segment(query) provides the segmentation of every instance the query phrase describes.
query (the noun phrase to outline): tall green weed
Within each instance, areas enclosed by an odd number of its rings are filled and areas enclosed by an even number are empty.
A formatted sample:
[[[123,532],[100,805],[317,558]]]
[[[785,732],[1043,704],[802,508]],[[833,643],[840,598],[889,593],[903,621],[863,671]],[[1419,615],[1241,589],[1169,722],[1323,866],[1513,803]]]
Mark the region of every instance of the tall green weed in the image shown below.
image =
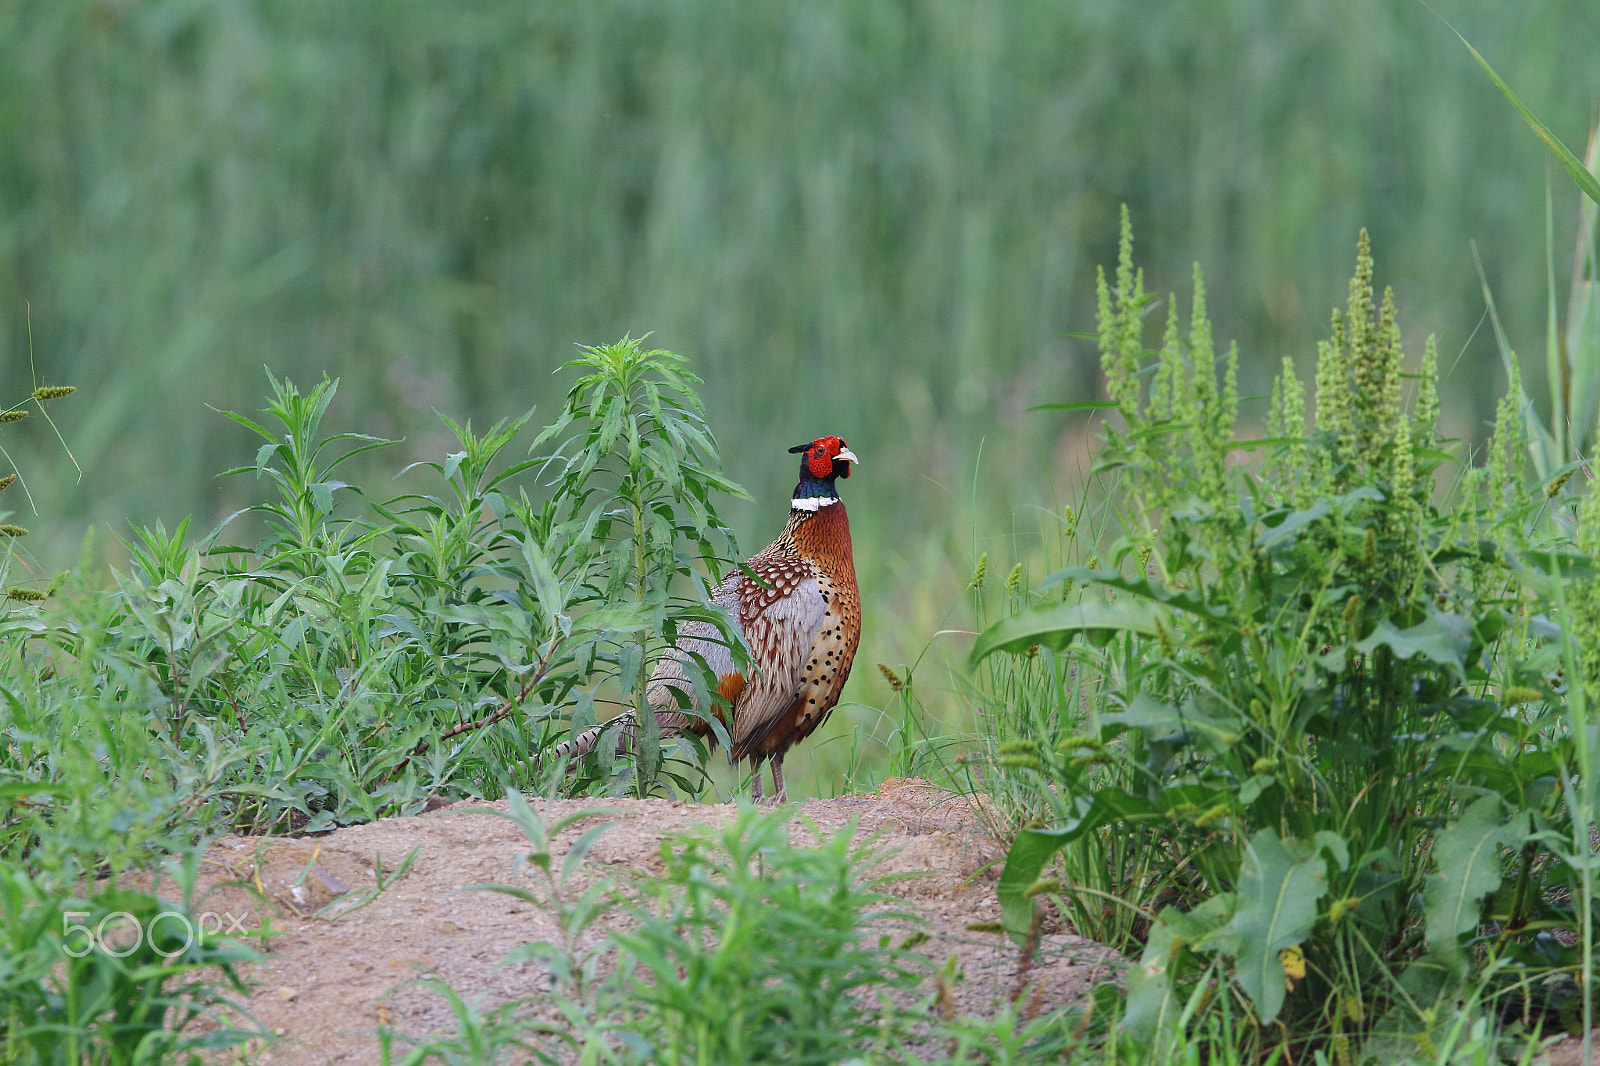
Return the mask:
[[[1374,295],[1372,262],[1363,233],[1347,309],[1335,315],[1310,394],[1287,359],[1273,392],[1266,439],[1238,439],[1234,353],[1215,349],[1198,272],[1188,322],[1169,301],[1158,350],[1144,349],[1145,316],[1154,304],[1133,264],[1126,218],[1116,278],[1100,286],[1100,342],[1111,415],[1095,470],[1117,486],[1106,556],[1062,569],[1029,591],[1035,602],[984,629],[972,655],[997,680],[1032,692],[994,753],[1000,792],[1054,824],[1018,833],[1000,887],[1009,930],[1030,945],[1044,899],[1084,930],[1132,952],[1122,1032],[1166,1049],[1231,1001],[1249,1047],[1321,1050],[1340,1062],[1359,1052],[1425,1054],[1447,1036],[1462,1004],[1531,1026],[1550,1018],[1576,1019],[1581,949],[1565,931],[1584,927],[1587,810],[1586,699],[1600,623],[1592,605],[1596,510],[1548,486],[1531,492],[1521,482],[1525,435],[1515,375],[1481,462],[1443,484],[1438,473],[1452,458],[1438,432],[1437,358],[1431,338],[1409,374],[1393,297]],[[1064,877],[1044,876],[1059,852]]]

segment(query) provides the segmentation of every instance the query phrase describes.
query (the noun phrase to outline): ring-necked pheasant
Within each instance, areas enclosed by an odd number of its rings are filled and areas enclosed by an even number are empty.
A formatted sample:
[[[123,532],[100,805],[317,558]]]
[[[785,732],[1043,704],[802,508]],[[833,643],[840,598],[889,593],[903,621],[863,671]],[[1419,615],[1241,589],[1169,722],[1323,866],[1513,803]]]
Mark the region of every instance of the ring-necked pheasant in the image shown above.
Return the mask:
[[[753,676],[745,678],[711,625],[699,621],[682,626],[677,644],[660,659],[646,691],[664,736],[673,732],[709,733],[705,720],[682,712],[673,688],[694,699],[686,668],[692,653],[701,656],[718,677],[718,690],[731,709],[724,719],[731,741],[733,762],[752,761],[754,798],[762,799],[761,763],[770,760],[777,803],[787,800],[782,764],[789,747],[816,731],[835,706],[849,674],[860,635],[860,608],[847,514],[834,486],[858,461],[842,439],[830,435],[789,450],[802,455],[800,479],[794,491],[787,524],[777,540],[744,564],[760,583],[740,571],[730,575],[715,591],[711,602],[728,610],[752,653]],[[582,757],[594,747],[608,722],[554,748],[544,758]]]

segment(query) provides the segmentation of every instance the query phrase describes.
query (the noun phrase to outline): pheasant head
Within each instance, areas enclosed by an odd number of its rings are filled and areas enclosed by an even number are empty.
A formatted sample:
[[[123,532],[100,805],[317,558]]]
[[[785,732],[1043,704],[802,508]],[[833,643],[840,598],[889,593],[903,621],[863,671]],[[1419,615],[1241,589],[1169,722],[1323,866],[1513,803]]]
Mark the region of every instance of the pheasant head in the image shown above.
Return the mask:
[[[851,466],[860,462],[841,437],[825,436],[806,444],[790,448],[790,453],[801,453],[800,479],[794,491],[791,503],[793,510],[814,511],[839,501],[835,487],[836,477],[850,477]]]

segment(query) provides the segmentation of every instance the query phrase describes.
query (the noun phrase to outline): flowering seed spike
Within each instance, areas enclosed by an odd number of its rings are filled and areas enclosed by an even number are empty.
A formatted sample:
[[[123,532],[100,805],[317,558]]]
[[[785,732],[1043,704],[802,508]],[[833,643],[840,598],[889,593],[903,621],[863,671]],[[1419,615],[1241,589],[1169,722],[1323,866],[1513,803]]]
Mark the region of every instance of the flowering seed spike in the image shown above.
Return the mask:
[[[0,412],[0,424],[17,422],[22,420],[28,416],[29,412],[25,410],[8,410],[10,411]]]
[[[894,670],[884,663],[878,662],[877,668],[890,686],[893,691],[900,692],[903,688],[905,683],[903,679],[896,674]]]
[[[32,398],[37,401],[52,400],[70,395],[76,391],[76,386],[42,386],[35,389],[32,394]]]
[[[20,537],[28,535],[28,531],[26,528],[11,524],[0,524],[0,535],[8,537]]]
[[[38,590],[18,587],[8,590],[7,598],[14,601],[29,603],[39,602],[46,598],[46,594]]]
[[[2,491],[16,480],[16,474],[8,475],[0,479],[0,491]]]

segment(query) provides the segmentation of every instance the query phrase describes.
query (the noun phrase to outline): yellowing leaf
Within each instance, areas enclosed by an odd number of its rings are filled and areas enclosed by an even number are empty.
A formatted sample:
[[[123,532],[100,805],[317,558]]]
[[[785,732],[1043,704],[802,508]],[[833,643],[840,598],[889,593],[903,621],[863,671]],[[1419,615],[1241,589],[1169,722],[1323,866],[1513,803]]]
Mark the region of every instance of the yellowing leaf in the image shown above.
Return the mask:
[[[1278,959],[1284,970],[1284,983],[1287,991],[1292,992],[1300,980],[1305,979],[1306,967],[1302,948],[1298,945],[1294,945],[1279,952]]]

